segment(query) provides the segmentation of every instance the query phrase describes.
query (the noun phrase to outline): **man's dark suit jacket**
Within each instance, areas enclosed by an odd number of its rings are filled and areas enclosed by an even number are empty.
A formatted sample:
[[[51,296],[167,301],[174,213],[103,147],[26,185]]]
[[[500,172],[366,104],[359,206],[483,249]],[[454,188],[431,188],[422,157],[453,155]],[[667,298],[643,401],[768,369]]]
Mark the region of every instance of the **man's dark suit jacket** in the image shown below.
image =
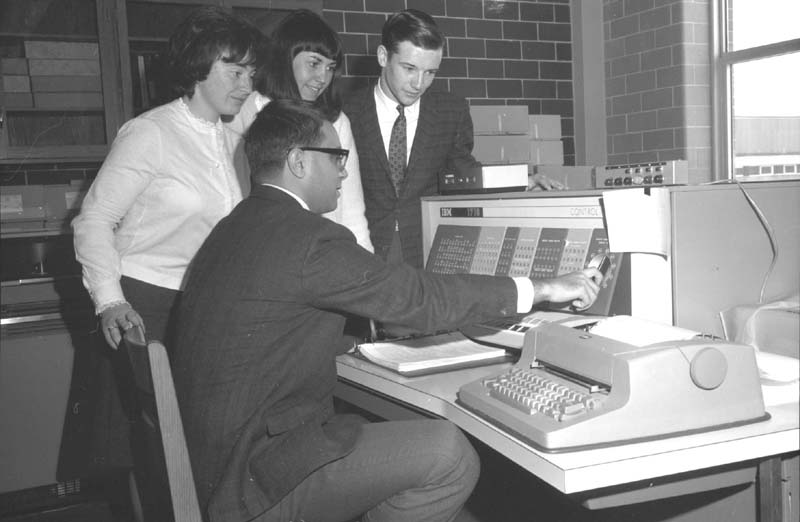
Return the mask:
[[[215,227],[194,260],[178,313],[174,365],[175,381],[200,500],[213,521],[244,521],[270,508],[312,471],[350,452],[359,435],[361,421],[332,412],[332,392],[336,379],[335,356],[342,343],[343,311],[431,332],[516,313],[517,291],[512,279],[470,275],[448,276],[429,274],[406,266],[392,267],[358,246],[347,228],[303,209],[292,197],[273,187],[255,186],[250,196]]]
[[[375,252],[386,260],[397,221],[405,261],[415,267],[423,267],[423,259],[420,197],[438,194],[438,177],[441,172],[465,173],[481,166],[471,155],[473,144],[473,128],[468,106],[465,100],[448,93],[427,91],[421,98],[419,119],[408,163],[406,178],[398,197],[391,182],[389,165],[376,112],[373,83],[366,88],[359,90],[346,100],[344,110],[350,119],[360,164],[360,171],[364,194],[365,211]]]

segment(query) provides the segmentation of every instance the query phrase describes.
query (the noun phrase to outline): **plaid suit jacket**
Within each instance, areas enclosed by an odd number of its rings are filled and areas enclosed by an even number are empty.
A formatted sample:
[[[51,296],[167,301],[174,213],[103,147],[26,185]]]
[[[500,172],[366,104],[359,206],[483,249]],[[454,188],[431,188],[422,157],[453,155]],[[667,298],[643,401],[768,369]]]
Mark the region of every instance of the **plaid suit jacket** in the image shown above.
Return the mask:
[[[423,267],[423,259],[420,197],[438,194],[438,175],[443,172],[465,173],[481,165],[472,157],[473,139],[473,128],[468,106],[465,100],[445,92],[428,91],[421,97],[419,120],[409,159],[406,178],[398,197],[391,182],[389,165],[377,117],[374,95],[375,83],[356,92],[345,101],[344,110],[350,119],[359,157],[366,215],[375,252],[386,260],[396,223],[398,223],[404,258],[407,263],[417,267]]]
[[[303,209],[292,197],[275,188],[256,185],[249,196],[216,226],[195,257],[177,315],[173,372],[199,497],[213,521],[246,521],[270,508],[314,470],[352,451],[362,424],[351,417],[334,415],[331,398],[336,378],[335,356],[342,345],[344,312],[395,323],[421,331],[435,331],[508,315],[516,311],[516,287],[510,278],[471,275],[445,276],[426,273],[408,266],[390,267],[378,257],[359,247],[349,229]]]

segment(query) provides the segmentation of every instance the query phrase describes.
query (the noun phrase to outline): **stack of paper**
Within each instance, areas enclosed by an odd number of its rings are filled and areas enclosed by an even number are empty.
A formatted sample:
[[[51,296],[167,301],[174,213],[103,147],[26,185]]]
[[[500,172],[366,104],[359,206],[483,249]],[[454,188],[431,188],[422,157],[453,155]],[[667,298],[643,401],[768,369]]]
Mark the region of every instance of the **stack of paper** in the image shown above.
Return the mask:
[[[416,375],[499,362],[506,359],[507,354],[504,349],[487,346],[471,341],[458,331],[437,335],[411,338],[393,341],[366,343],[359,345],[358,352],[366,359],[404,375]]]

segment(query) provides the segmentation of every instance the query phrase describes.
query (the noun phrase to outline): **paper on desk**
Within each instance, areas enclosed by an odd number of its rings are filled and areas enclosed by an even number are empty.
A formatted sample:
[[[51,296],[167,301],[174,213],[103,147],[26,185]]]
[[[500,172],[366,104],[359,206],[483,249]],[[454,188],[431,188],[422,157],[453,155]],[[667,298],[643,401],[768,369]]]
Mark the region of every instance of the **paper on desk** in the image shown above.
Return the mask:
[[[476,343],[458,332],[395,341],[383,342],[365,343],[359,346],[359,352],[368,359],[378,364],[403,371],[409,371],[483,360],[491,360],[505,357],[505,350]]]
[[[625,315],[619,315],[606,318],[600,321],[589,331],[593,334],[612,339],[639,347],[661,342],[691,339],[698,335],[698,332],[666,324]]]
[[[669,191],[664,188],[645,188],[621,189],[603,192],[603,204],[608,233],[610,252],[639,252],[669,255]]]

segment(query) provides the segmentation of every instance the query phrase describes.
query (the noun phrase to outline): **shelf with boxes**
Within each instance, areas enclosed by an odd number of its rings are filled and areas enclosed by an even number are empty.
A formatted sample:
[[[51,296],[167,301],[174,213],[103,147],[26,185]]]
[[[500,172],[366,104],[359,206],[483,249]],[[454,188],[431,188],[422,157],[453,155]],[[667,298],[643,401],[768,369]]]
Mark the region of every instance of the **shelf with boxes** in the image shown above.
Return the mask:
[[[97,24],[108,0],[4,0],[0,28],[0,100],[2,123],[0,127],[0,159],[19,160],[50,158],[100,158],[105,154],[115,120],[110,120],[109,108],[117,103],[103,95],[107,88],[104,67],[108,59],[101,61],[101,49],[110,30]]]
[[[30,39],[19,41],[23,56],[11,58],[0,58],[0,72],[2,72],[5,145],[11,158],[29,155],[34,148],[38,155],[43,148],[58,148],[63,155],[70,147],[88,155],[104,153],[106,143],[105,119],[98,46],[97,42],[87,42]]]
[[[470,107],[474,138],[473,155],[483,166],[480,172],[468,173],[446,173],[440,181],[440,193],[491,192],[525,190],[528,185],[528,177],[537,165],[563,165],[564,161],[560,115],[529,115],[527,106],[503,105],[481,105]]]
[[[2,0],[0,26],[0,163],[74,159],[85,160],[103,159],[120,126],[129,119],[172,98],[173,94],[168,87],[164,56],[169,36],[180,21],[199,6],[211,4],[222,5],[250,20],[266,33],[292,9],[303,7],[322,12],[322,0],[115,0]]]
[[[70,108],[103,111],[103,102],[98,43],[94,42],[80,42],[40,40],[23,40],[24,58],[3,58],[2,69],[2,77],[7,106],[18,108],[35,108],[48,110]]]
[[[536,115],[528,114],[527,106],[472,106],[470,111],[473,122],[475,144],[473,151],[475,158],[485,164],[501,164],[524,163],[532,167],[539,165],[563,165],[564,161],[561,128],[561,119],[559,115]]]

